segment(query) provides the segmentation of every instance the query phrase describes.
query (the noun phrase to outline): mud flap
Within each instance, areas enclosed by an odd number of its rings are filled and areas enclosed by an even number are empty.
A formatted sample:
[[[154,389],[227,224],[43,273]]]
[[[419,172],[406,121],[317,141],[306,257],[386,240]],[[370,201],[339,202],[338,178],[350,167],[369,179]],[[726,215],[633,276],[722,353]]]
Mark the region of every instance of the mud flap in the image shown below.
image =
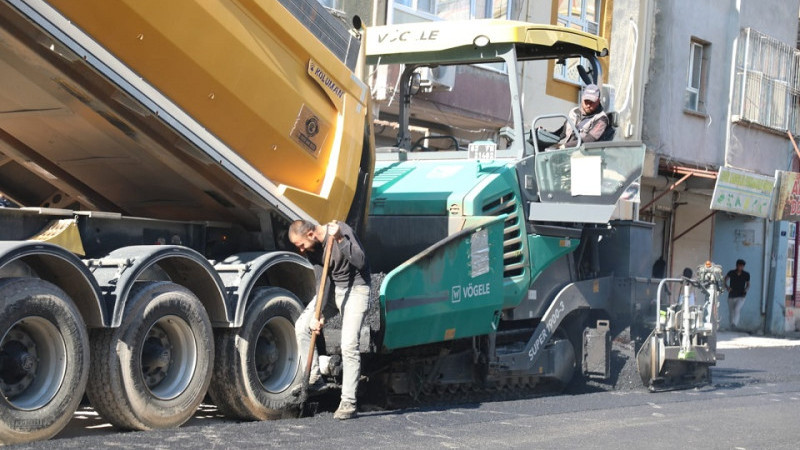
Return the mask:
[[[588,328],[584,329],[583,338],[583,346],[582,371],[585,376],[593,378],[608,379],[610,376],[610,367],[611,341],[609,333],[609,320],[598,320],[596,328]]]

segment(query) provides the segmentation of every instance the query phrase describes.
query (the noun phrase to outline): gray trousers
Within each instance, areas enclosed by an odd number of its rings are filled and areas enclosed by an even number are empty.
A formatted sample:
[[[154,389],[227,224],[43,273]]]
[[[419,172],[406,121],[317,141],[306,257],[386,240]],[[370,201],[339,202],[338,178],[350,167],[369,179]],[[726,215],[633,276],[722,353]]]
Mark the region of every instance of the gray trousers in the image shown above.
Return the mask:
[[[361,285],[348,288],[335,287],[335,303],[342,316],[341,345],[343,368],[343,375],[341,398],[342,402],[356,402],[356,391],[360,374],[360,363],[359,340],[360,330],[368,307],[370,291],[369,286]],[[296,322],[295,330],[300,356],[300,367],[303,371],[306,366],[305,359],[308,355],[311,336],[309,325],[314,315],[317,300],[316,296],[307,306]],[[320,375],[317,352],[315,351],[312,363],[310,380],[313,382]]]
[[[730,322],[732,326],[738,328],[739,324],[741,310],[745,301],[745,296],[739,297],[728,297],[729,312]]]

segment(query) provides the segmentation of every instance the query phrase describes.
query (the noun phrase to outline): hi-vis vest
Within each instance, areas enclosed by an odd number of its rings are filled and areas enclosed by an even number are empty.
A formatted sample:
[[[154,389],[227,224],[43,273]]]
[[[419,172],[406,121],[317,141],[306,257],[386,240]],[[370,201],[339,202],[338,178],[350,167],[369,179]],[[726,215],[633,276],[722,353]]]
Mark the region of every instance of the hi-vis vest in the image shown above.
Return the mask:
[[[605,120],[606,124],[605,132],[596,140],[601,141],[613,139],[614,129],[610,122],[610,119],[604,110],[600,111],[589,117],[588,115],[583,118],[590,117],[582,124],[579,123],[580,113],[579,115],[580,107],[576,107],[571,110],[568,116],[570,121],[574,124],[580,133],[585,134],[595,126],[599,122],[597,121]],[[570,142],[573,135],[573,127],[566,126],[564,142]]]

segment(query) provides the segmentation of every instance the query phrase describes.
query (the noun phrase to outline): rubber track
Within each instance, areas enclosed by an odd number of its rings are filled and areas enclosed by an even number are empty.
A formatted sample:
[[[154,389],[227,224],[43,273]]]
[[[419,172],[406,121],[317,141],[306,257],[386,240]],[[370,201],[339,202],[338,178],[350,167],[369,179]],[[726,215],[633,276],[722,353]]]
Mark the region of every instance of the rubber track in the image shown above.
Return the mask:
[[[444,407],[463,404],[518,400],[560,394],[562,389],[550,383],[537,382],[538,377],[511,377],[495,382],[493,386],[482,386],[477,383],[464,383],[449,385],[438,385],[423,389],[416,396],[408,395],[391,395],[387,397],[385,406],[391,409],[401,409],[415,407]]]

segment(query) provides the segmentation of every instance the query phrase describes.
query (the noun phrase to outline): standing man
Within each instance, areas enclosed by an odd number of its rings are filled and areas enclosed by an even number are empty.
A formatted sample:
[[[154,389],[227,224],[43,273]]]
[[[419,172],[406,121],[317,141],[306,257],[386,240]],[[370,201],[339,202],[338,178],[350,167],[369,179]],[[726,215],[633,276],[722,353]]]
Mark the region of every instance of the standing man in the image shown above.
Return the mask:
[[[736,263],[736,269],[728,272],[725,277],[724,281],[728,294],[728,301],[731,326],[733,330],[739,329],[739,325],[740,313],[744,303],[747,292],[750,286],[750,274],[744,270],[745,262],[743,259],[738,259]]]
[[[356,393],[360,372],[359,334],[368,307],[370,291],[370,273],[367,258],[360,243],[350,227],[342,222],[333,221],[326,225],[317,225],[304,220],[297,220],[290,225],[288,236],[291,242],[313,264],[318,287],[324,266],[323,255],[329,236],[333,236],[328,276],[332,282],[335,305],[342,316],[341,347],[343,366],[343,376],[340,404],[333,417],[342,420],[356,417]],[[335,314],[328,301],[332,290],[327,288],[323,299],[313,298],[294,325],[301,359],[307,357],[312,333],[319,334],[326,318]],[[318,356],[315,351],[309,381],[310,385],[317,386],[322,382],[318,362]],[[322,301],[325,307],[319,321],[315,320],[314,315],[317,301]],[[301,368],[307,364],[301,361]]]
[[[575,125],[583,142],[607,141],[613,138],[614,130],[606,113],[600,101],[600,88],[593,83],[584,88],[581,98],[581,105],[572,109],[568,115],[569,120]],[[571,126],[566,121],[559,129],[552,132],[562,139],[558,143],[559,148],[573,147],[577,146],[577,139]]]

